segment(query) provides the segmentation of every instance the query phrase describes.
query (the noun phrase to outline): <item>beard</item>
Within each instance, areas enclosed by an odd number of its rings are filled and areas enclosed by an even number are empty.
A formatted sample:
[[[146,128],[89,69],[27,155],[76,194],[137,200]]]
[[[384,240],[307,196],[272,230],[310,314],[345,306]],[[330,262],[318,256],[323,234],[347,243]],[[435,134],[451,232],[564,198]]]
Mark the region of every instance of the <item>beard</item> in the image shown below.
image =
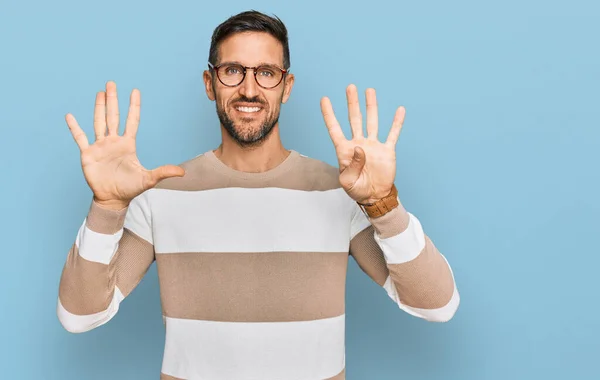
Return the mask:
[[[241,147],[255,147],[261,145],[270,134],[275,126],[278,122],[279,114],[279,106],[274,112],[270,112],[270,108],[268,103],[259,99],[258,97],[250,98],[240,96],[229,103],[234,105],[236,102],[253,103],[263,108],[266,115],[262,121],[248,118],[241,118],[236,124],[227,111],[227,106],[223,106],[217,97],[216,102],[217,114],[221,124],[227,132],[230,137]],[[252,126],[251,124],[259,122],[258,128]]]

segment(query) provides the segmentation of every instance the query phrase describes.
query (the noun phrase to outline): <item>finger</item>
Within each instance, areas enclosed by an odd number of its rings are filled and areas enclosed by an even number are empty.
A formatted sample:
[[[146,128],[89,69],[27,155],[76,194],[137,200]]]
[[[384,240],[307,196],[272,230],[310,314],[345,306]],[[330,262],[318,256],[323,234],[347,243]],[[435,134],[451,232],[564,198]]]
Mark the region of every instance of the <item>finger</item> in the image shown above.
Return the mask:
[[[352,160],[349,164],[343,171],[340,175],[340,184],[346,189],[352,189],[352,188],[358,179],[365,165],[366,161],[366,155],[363,149],[358,146],[354,148],[354,154]]]
[[[97,141],[103,139],[106,134],[106,93],[103,91],[96,93],[95,107],[94,110],[94,128],[95,136]]]
[[[135,89],[131,92],[130,100],[130,104],[129,109],[124,135],[134,138],[136,137],[137,132],[140,120],[141,97],[139,90]]]
[[[89,145],[88,140],[84,132],[79,125],[75,118],[72,114],[67,114],[65,117],[67,124],[74,139],[81,151],[86,150]]]
[[[334,113],[330,99],[326,97],[321,99],[321,109],[324,120],[329,132],[331,138],[335,147],[339,146],[340,142],[346,141],[345,137],[339,123],[336,118]]]
[[[173,177],[180,177],[185,175],[185,170],[179,166],[171,165],[165,165],[160,167],[159,167],[149,171],[150,179],[150,186],[153,187],[162,180]]]
[[[392,126],[387,139],[386,144],[387,145],[392,147],[396,144],[402,128],[405,117],[405,108],[402,106],[397,109],[392,125]]]
[[[374,89],[371,88],[366,90],[366,105],[367,121],[366,125],[367,131],[367,135],[369,139],[377,140],[378,128],[378,110],[377,106],[376,93]]]
[[[116,84],[112,81],[108,81],[106,87],[106,118],[108,130],[108,135],[118,135],[119,121],[119,114]]]
[[[357,89],[355,85],[349,85],[346,92],[347,97],[348,109],[349,122],[350,122],[353,138],[359,137],[363,137],[362,119],[362,115],[360,110],[360,106],[359,102]]]

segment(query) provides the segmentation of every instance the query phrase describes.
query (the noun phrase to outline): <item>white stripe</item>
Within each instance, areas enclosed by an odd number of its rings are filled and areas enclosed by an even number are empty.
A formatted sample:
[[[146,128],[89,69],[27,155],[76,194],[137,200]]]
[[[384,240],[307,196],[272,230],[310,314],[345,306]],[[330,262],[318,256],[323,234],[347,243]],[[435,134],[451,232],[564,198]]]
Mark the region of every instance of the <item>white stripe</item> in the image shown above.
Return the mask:
[[[294,322],[252,322],[248,323],[236,322],[219,322],[166,318],[166,337],[162,373],[179,378],[221,380],[244,379],[277,380],[313,380],[330,378],[341,372],[345,365],[345,343],[344,339],[345,315],[334,318],[310,321]]]
[[[103,264],[108,265],[117,251],[119,246],[119,242],[123,234],[123,229],[121,229],[114,234],[105,234],[94,231],[87,227],[87,217],[80,228],[76,237],[75,243],[79,250],[79,255],[86,260]],[[142,193],[131,202],[126,214],[124,222],[124,226],[145,240],[152,244],[152,235],[149,217],[150,213],[149,208],[146,203]]]
[[[123,231],[122,229],[114,234],[104,234],[93,231],[86,226],[87,220],[86,218],[81,226],[77,235],[75,243],[79,250],[79,256],[89,261],[100,263],[108,265],[117,250],[119,241],[121,238]]]
[[[351,240],[359,233],[371,225],[371,223],[358,204],[355,203],[354,208],[354,216],[352,220],[351,229]]]
[[[425,246],[425,235],[419,220],[413,215],[409,213],[409,223],[407,228],[400,234],[384,239],[379,238],[375,232],[375,238],[382,250],[386,261],[389,264],[400,264],[411,261],[418,256]]]
[[[82,333],[93,329],[106,323],[115,316],[119,309],[119,305],[125,297],[117,287],[115,287],[112,300],[107,309],[104,311],[88,315],[79,315],[73,314],[66,310],[58,298],[57,312],[58,318],[60,322],[67,331],[74,333]]]
[[[147,192],[144,192],[131,201],[126,214],[124,222],[124,227],[128,229],[149,243],[153,245],[153,240],[151,224],[151,211],[146,198]]]
[[[277,188],[225,188],[216,190],[196,191],[183,191],[156,189],[150,190],[149,199],[152,205],[152,221],[154,229],[154,244],[156,253],[196,252],[261,252],[284,251],[348,252],[353,206],[343,189],[310,192]]]
[[[446,322],[452,319],[458,308],[460,303],[460,297],[455,280],[454,283],[454,290],[450,300],[445,306],[435,309],[424,309],[412,307],[403,304],[400,299],[396,289],[390,276],[388,276],[383,286],[390,298],[404,311],[413,316],[424,319],[431,322]],[[453,279],[454,280],[454,276],[446,258],[442,255],[448,266]]]

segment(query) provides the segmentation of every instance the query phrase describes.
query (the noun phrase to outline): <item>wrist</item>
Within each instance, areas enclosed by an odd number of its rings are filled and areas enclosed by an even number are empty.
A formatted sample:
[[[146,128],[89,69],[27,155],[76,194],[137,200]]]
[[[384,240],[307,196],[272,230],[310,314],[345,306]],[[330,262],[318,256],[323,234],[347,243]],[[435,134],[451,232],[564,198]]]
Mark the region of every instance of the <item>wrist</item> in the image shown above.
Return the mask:
[[[373,200],[374,201],[368,200],[364,202],[357,202],[363,211],[371,218],[375,218],[380,217],[388,213],[399,206],[399,204],[397,188],[393,185],[388,195],[382,198]]]
[[[355,201],[360,205],[371,205],[382,200],[387,197],[389,197],[394,191],[398,191],[395,188],[395,184],[391,184],[393,185],[386,191],[383,191],[378,194],[375,196],[368,198]]]
[[[129,201],[115,200],[100,200],[94,196],[93,201],[99,206],[107,210],[116,211],[120,211],[128,207],[130,202]]]

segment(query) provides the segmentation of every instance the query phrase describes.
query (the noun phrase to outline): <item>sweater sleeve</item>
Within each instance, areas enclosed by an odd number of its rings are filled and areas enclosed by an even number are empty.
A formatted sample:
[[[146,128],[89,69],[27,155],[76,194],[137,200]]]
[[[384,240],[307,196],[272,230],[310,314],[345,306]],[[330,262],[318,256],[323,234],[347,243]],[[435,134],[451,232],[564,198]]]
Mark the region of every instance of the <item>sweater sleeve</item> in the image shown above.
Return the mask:
[[[86,217],[67,256],[60,280],[57,309],[58,320],[68,332],[78,333],[89,331],[106,323],[118,312],[119,305],[131,292],[141,280],[154,260],[154,249],[152,241],[151,216],[145,192],[134,199],[127,208],[117,211],[106,209],[93,201]]]
[[[352,232],[350,246],[350,253],[360,268],[385,290],[391,299],[403,310],[413,316],[434,322],[445,322],[451,319],[458,308],[460,299],[452,270],[447,260],[438,250],[430,238],[425,234],[420,221],[400,205],[393,210],[378,218],[368,218],[357,204],[351,226]]]

